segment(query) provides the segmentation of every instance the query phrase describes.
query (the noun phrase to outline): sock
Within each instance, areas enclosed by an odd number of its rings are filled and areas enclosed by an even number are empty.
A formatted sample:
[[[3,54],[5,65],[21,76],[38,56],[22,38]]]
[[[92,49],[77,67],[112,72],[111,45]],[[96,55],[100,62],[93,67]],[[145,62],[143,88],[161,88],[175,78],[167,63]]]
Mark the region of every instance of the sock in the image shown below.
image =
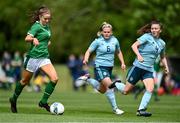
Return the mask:
[[[123,83],[116,83],[115,85],[119,92],[120,91],[122,93],[123,93],[125,88],[125,84]]]
[[[87,82],[94,88],[98,90],[99,90],[100,86],[100,83],[96,80],[92,78],[88,78],[90,79],[87,79]]]
[[[144,109],[148,107],[147,106],[151,98],[152,93],[148,91],[146,91],[143,96],[139,107],[139,111],[140,109]]]
[[[56,85],[57,84],[50,81],[46,86],[44,94],[40,102],[44,104],[46,104],[48,99],[54,90],[54,89]]]
[[[153,92],[154,98],[156,100],[158,100],[157,88],[157,84],[155,84]]]
[[[117,107],[115,96],[114,90],[112,89],[108,89],[105,94],[108,100],[111,105],[113,110],[115,110]]]
[[[22,85],[20,84],[22,83],[18,82],[17,81],[16,86],[12,99],[15,101],[17,101],[17,99],[21,93],[23,89],[25,86],[26,85]]]

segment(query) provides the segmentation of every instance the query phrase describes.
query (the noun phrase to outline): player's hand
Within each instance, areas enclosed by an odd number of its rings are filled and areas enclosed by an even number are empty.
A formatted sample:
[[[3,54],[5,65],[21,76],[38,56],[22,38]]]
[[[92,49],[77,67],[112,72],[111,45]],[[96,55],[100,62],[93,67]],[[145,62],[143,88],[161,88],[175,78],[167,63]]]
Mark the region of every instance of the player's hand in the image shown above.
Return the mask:
[[[39,45],[39,42],[37,38],[35,38],[33,39],[33,43],[35,46]]]
[[[83,62],[84,65],[87,65],[88,61],[89,60],[84,59]]]
[[[48,44],[48,46],[51,45],[51,41],[49,41]]]
[[[143,62],[144,60],[142,56],[140,55],[138,55],[137,58],[139,62]]]
[[[170,73],[168,68],[166,66],[164,72],[165,70],[165,74],[169,74]]]
[[[121,69],[124,70],[126,69],[126,65],[125,64],[121,64]]]

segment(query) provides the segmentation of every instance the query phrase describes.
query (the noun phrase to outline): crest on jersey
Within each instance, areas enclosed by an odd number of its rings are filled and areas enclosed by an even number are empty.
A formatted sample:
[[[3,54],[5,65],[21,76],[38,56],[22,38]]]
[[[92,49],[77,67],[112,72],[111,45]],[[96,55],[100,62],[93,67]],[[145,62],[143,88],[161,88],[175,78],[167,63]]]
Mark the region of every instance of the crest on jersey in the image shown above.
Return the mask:
[[[106,77],[107,73],[108,72],[103,72],[103,76],[104,74]]]

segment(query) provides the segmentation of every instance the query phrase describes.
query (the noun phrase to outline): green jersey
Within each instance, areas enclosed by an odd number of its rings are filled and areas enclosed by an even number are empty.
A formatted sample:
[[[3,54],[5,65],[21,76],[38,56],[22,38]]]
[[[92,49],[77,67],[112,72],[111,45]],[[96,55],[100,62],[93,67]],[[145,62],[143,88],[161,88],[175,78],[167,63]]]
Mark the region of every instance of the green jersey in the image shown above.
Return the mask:
[[[36,46],[32,44],[34,43],[32,41],[31,46],[29,52],[28,50],[27,56],[31,58],[48,58],[49,56],[48,47],[48,43],[50,39],[51,35],[50,29],[48,25],[45,26],[41,25],[37,20],[32,26],[30,30],[29,29],[28,34],[38,39],[39,43],[40,44]]]

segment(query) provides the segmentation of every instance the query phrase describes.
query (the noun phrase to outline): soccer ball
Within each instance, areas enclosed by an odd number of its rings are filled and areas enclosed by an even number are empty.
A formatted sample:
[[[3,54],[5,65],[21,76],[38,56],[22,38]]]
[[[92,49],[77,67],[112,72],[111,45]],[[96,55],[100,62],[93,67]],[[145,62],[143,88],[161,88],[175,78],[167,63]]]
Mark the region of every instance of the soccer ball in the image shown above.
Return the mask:
[[[50,108],[50,112],[53,114],[58,115],[62,115],[64,112],[64,105],[62,103],[58,102],[53,102],[55,103],[51,104]]]

